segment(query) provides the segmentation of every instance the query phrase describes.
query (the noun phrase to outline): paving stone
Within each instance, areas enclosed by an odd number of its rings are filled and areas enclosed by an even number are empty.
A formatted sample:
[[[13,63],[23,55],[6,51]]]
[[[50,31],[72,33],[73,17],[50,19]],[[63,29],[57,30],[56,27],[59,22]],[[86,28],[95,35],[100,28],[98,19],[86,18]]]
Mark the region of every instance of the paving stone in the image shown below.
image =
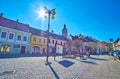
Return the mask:
[[[113,57],[105,55],[91,55],[91,58],[90,58],[86,60],[82,60],[78,58],[75,59],[63,58],[63,60],[61,56],[56,57],[56,61],[54,61],[54,57],[49,57],[49,62],[51,62],[47,65],[45,64],[46,58],[47,57],[21,57],[15,58],[17,57],[8,58],[4,58],[0,59],[0,73],[11,70],[15,70],[17,71],[13,74],[5,75],[0,75],[0,79],[78,79],[76,78],[81,79],[120,79],[120,62],[117,60],[113,60]],[[67,63],[67,67],[66,65]]]

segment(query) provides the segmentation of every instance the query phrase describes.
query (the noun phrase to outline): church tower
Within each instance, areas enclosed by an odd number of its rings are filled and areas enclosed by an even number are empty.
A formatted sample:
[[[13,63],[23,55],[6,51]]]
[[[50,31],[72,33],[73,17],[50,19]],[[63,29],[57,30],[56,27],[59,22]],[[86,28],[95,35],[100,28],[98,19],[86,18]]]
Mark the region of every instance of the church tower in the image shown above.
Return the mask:
[[[64,28],[62,30],[62,36],[66,37],[67,39],[68,34],[66,26],[66,24],[64,24]]]

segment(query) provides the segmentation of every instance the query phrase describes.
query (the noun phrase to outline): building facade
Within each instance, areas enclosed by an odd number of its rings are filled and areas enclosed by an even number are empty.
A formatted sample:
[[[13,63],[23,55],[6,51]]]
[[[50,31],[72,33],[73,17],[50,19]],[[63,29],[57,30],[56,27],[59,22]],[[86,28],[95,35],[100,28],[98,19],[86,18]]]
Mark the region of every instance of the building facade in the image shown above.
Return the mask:
[[[33,34],[31,35],[30,48],[31,54],[45,54],[47,50],[47,37],[44,35],[46,35],[44,31],[30,27],[30,32]]]
[[[65,51],[64,50],[67,40],[66,38],[60,35],[55,34],[51,33],[49,33],[49,53],[52,54],[58,53],[61,54]]]
[[[118,38],[113,45],[114,45],[114,48],[112,49],[116,50],[120,50],[120,38]]]
[[[0,22],[0,53],[15,54],[25,54],[31,52],[29,51],[30,47],[30,39],[31,33],[29,33],[29,25],[18,22],[18,21],[19,20],[15,21],[2,17],[1,15]]]

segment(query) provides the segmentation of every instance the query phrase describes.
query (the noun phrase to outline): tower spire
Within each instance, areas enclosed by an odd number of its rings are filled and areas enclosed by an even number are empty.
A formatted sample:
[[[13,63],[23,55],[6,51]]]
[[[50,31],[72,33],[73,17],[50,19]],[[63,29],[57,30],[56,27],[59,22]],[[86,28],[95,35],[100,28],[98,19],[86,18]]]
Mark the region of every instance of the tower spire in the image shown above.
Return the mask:
[[[64,24],[64,26],[62,30],[62,36],[66,37],[67,39],[68,34],[66,26],[66,24]]]

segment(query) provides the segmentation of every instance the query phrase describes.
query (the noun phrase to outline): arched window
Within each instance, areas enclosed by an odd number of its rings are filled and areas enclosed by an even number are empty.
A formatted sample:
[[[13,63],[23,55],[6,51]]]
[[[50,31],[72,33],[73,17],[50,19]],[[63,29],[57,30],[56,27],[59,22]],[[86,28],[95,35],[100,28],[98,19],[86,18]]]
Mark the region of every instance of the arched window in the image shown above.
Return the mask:
[[[40,53],[40,47],[36,46],[33,46],[32,49],[32,53]]]

